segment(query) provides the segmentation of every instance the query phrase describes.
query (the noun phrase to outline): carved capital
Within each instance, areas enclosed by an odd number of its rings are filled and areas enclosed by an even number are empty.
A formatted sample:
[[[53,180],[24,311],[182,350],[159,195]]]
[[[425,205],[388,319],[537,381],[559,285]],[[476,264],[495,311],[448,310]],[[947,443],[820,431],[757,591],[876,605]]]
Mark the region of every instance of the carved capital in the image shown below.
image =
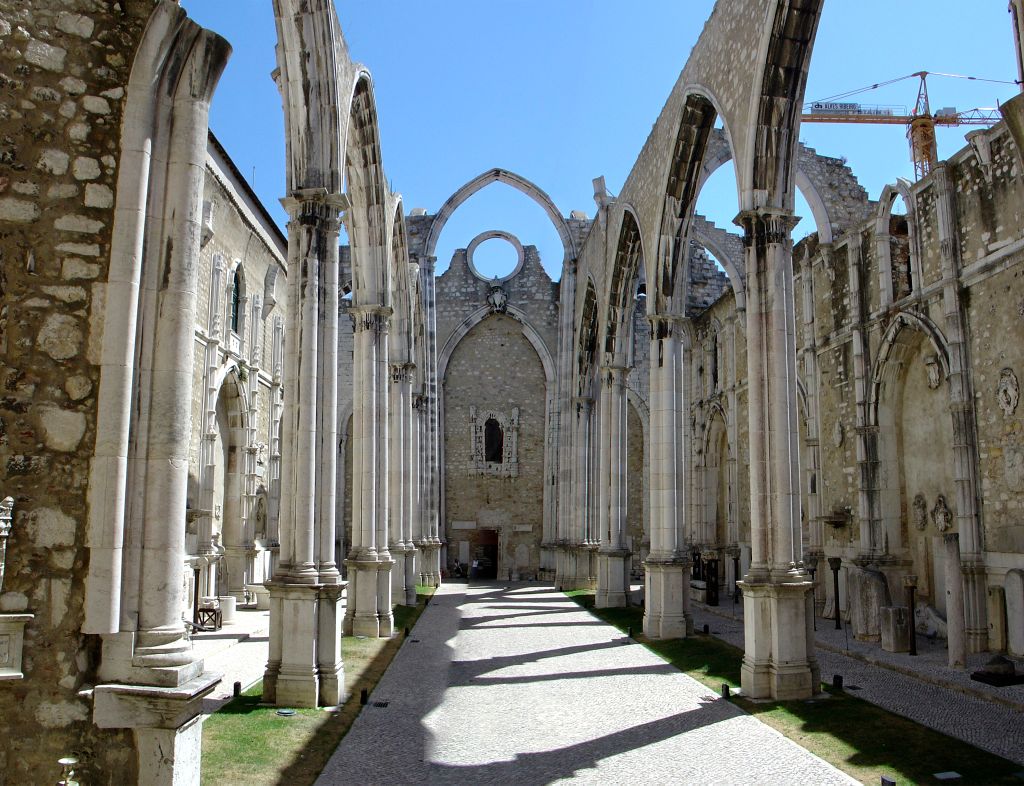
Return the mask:
[[[801,220],[791,213],[771,210],[742,211],[733,221],[744,230],[743,241],[745,248],[756,247],[761,248],[770,244],[780,245],[790,242],[792,228]]]
[[[352,319],[355,333],[367,331],[372,331],[380,335],[385,335],[389,332],[392,309],[380,306],[357,306],[350,308],[349,313]]]

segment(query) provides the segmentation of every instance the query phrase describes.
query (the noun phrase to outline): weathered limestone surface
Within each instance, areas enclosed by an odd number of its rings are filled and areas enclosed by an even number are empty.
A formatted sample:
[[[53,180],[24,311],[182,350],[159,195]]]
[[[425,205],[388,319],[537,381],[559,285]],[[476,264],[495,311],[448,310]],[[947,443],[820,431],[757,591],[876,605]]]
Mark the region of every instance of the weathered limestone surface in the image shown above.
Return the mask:
[[[75,751],[82,754],[81,779],[99,783],[132,780],[135,764],[134,749],[127,731],[99,731],[91,722],[89,702],[77,692],[96,681],[98,642],[80,632],[83,618],[88,462],[95,440],[97,364],[95,346],[105,304],[90,283],[105,277],[113,219],[111,195],[116,184],[122,106],[129,68],[153,1],[133,0],[118,8],[88,0],[42,0],[32,3],[0,2],[0,130],[3,170],[0,174],[0,255],[5,259],[0,274],[0,369],[5,393],[0,405],[0,478],[3,494],[15,497],[16,522],[7,553],[7,570],[0,605],[5,611],[29,611],[36,615],[26,629],[25,680],[0,685],[0,780],[13,784],[55,780],[57,758]]]

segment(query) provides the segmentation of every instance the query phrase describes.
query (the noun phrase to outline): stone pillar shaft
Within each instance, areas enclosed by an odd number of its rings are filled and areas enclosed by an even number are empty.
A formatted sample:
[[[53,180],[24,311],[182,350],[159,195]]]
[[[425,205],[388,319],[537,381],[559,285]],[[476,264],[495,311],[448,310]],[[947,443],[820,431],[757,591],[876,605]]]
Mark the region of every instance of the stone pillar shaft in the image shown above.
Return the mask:
[[[753,698],[795,699],[808,697],[818,690],[813,641],[806,618],[810,604],[806,597],[813,587],[802,569],[799,506],[798,417],[795,317],[791,233],[794,219],[790,212],[769,210],[742,212],[736,222],[743,227],[747,274],[747,343],[751,492],[752,565],[742,584],[745,616],[745,653],[741,672],[743,691]]]
[[[140,559],[136,666],[179,667],[195,661],[190,647],[184,639],[180,592],[184,557],[185,519],[191,417],[190,412],[198,286],[199,229],[208,131],[209,96],[226,61],[226,52],[219,63],[201,57],[191,58],[173,100],[174,134],[170,137],[165,192],[153,207],[163,206],[165,237],[149,239],[153,245],[168,248],[169,258],[160,262],[163,276],[155,296],[153,344],[147,406],[141,417],[147,418],[142,496],[145,501]],[[207,37],[212,47],[214,35],[204,32],[199,35]]]

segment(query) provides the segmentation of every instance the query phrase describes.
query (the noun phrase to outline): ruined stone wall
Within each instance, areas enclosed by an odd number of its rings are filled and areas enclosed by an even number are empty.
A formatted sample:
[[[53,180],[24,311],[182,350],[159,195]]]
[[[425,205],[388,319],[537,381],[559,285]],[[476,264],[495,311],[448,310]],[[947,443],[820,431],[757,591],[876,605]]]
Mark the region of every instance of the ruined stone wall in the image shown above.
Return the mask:
[[[500,536],[499,577],[507,576],[508,569],[516,564],[516,549],[523,544],[528,550],[527,573],[534,574],[539,569],[543,518],[545,421],[545,375],[536,351],[523,336],[519,324],[508,316],[494,314],[479,324],[462,339],[451,356],[443,385],[444,407],[444,499],[449,562],[461,555],[459,542],[466,539],[474,546],[481,529],[497,529]],[[478,473],[474,458],[471,431],[471,407],[479,413],[490,411],[506,416],[518,409],[517,472],[513,477]],[[504,439],[511,439],[507,428]]]
[[[100,642],[81,633],[85,576],[89,558],[86,543],[86,485],[95,432],[99,353],[105,305],[95,285],[107,277],[125,86],[152,0],[126,0],[116,4],[91,0],[34,0],[30,3],[0,0],[0,359],[4,393],[0,401],[0,494],[15,497],[15,522],[9,545],[0,612],[28,612],[36,615],[26,628],[24,680],[0,682],[0,784],[53,782],[59,772],[55,760],[72,752],[81,759],[80,777],[84,783],[133,782],[135,763],[130,734],[98,730],[91,724],[89,700],[78,693],[95,682]]]
[[[533,576],[540,567],[540,549],[543,537],[545,486],[545,446],[550,438],[547,408],[556,401],[554,379],[558,332],[558,289],[542,268],[535,246],[525,246],[521,270],[501,282],[510,313],[486,315],[491,284],[472,272],[464,248],[456,251],[448,269],[436,279],[437,351],[442,363],[448,358],[443,384],[443,523],[448,541],[448,563],[473,556],[481,528],[500,530],[499,576],[507,576],[509,570]],[[518,409],[518,471],[512,478],[476,472],[471,439],[471,407],[479,414],[490,410],[509,418]],[[552,376],[550,388],[538,349],[525,336],[526,331],[533,333],[545,351]],[[466,334],[467,318],[473,323]]]

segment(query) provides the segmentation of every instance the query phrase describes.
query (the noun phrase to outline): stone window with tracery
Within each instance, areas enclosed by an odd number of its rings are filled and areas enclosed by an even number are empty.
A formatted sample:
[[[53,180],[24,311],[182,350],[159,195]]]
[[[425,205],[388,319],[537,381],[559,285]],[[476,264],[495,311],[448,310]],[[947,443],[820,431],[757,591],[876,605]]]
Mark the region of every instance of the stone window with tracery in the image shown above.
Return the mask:
[[[472,462],[471,468],[472,474],[512,477],[518,476],[518,444],[519,408],[513,408],[510,415],[489,410],[479,410],[475,407],[470,407],[470,414]]]

